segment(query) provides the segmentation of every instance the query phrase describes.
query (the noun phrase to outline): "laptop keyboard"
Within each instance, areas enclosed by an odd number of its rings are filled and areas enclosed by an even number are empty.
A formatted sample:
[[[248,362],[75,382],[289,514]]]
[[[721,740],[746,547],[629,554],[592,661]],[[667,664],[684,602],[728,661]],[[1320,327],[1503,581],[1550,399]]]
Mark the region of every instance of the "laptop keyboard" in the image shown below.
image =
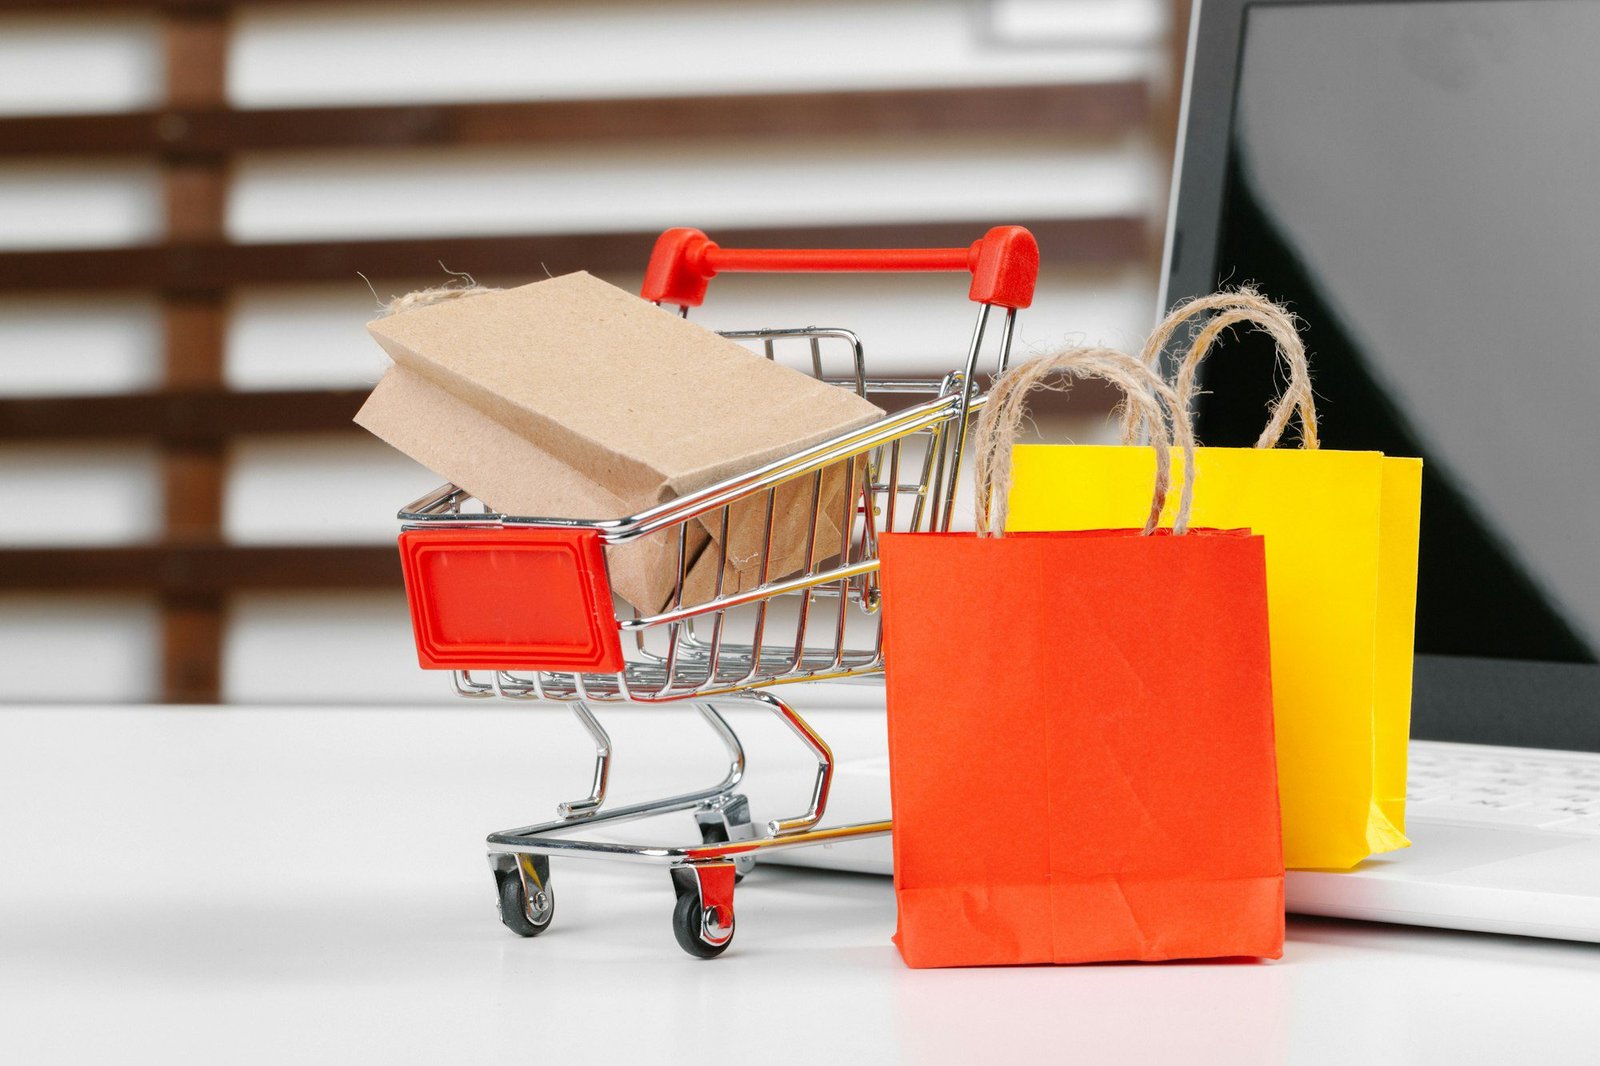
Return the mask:
[[[1577,753],[1518,752],[1512,749],[1415,742],[1411,747],[1406,817],[1432,821],[1527,828],[1600,836],[1600,756]]]

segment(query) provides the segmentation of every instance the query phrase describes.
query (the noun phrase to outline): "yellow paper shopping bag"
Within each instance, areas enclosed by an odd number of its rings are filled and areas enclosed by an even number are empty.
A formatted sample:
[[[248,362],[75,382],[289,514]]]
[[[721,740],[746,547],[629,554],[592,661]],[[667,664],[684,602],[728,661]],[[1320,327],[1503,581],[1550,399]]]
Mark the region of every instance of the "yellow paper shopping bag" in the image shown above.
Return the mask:
[[[1290,371],[1290,385],[1273,407],[1267,428],[1255,448],[1200,448],[1196,454],[1195,525],[1250,528],[1265,537],[1270,618],[1271,655],[1285,864],[1294,868],[1348,868],[1374,853],[1405,847],[1404,804],[1415,607],[1421,460],[1317,448],[1315,408],[1303,348],[1289,314],[1250,292],[1218,294],[1184,305],[1164,321],[1146,346],[1147,358],[1156,358],[1180,323],[1211,312],[1181,363],[1175,386],[1185,402],[1193,395],[1195,369],[1222,331],[1246,323],[1272,335]],[[1150,483],[1154,459],[1149,449],[1033,446],[1015,448],[1009,530],[1114,528],[1134,522],[1149,502],[1136,487]],[[1301,421],[1302,447],[1296,450],[1273,448],[1295,411]]]

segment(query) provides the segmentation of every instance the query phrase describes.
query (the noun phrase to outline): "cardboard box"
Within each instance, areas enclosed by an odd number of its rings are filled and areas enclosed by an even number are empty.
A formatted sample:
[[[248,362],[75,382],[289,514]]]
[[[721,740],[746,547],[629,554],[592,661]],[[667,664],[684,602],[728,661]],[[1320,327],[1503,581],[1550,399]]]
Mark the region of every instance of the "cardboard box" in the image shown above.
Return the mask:
[[[882,418],[882,411],[854,394],[768,360],[584,272],[503,291],[479,293],[411,309],[370,323],[369,330],[396,362],[356,417],[356,422],[498,511],[509,514],[595,519],[626,517]],[[725,544],[719,514],[713,511],[689,529],[685,603],[707,600],[716,586],[717,562],[725,557],[722,592],[742,591],[758,583],[766,501],[754,498],[732,508]],[[609,551],[612,588],[647,614],[670,604],[677,581],[677,532],[666,531]],[[775,499],[769,580],[804,566],[812,483],[807,478],[784,486]],[[824,478],[814,554],[819,560],[838,553],[844,478],[836,466]]]

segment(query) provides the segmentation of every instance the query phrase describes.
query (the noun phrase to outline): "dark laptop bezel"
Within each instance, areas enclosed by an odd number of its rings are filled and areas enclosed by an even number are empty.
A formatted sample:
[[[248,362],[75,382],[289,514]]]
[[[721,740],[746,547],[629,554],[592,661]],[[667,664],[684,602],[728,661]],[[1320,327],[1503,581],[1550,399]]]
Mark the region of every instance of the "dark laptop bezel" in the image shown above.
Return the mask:
[[[1173,184],[1162,269],[1161,308],[1214,289],[1224,204],[1229,178],[1229,152],[1247,14],[1254,7],[1333,6],[1349,7],[1391,3],[1458,3],[1478,0],[1195,0],[1191,22]],[[1600,665],[1449,656],[1418,655],[1416,664],[1412,735],[1420,738],[1567,750],[1600,751]]]

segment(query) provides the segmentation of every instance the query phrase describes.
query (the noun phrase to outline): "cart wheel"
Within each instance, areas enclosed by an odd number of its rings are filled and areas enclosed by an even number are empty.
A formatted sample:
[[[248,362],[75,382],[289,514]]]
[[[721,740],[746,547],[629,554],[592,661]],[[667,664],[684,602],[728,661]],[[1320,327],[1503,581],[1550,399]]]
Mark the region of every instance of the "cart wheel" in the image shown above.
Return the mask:
[[[530,902],[520,876],[514,871],[497,874],[500,916],[504,926],[521,937],[535,937],[547,930],[553,918],[554,908],[553,889],[547,878],[542,888]]]
[[[673,919],[674,933],[678,943],[690,955],[704,959],[716,958],[724,952],[731,943],[734,933],[734,917],[730,907],[708,909],[702,906],[700,894],[696,891],[685,891],[678,896]]]

